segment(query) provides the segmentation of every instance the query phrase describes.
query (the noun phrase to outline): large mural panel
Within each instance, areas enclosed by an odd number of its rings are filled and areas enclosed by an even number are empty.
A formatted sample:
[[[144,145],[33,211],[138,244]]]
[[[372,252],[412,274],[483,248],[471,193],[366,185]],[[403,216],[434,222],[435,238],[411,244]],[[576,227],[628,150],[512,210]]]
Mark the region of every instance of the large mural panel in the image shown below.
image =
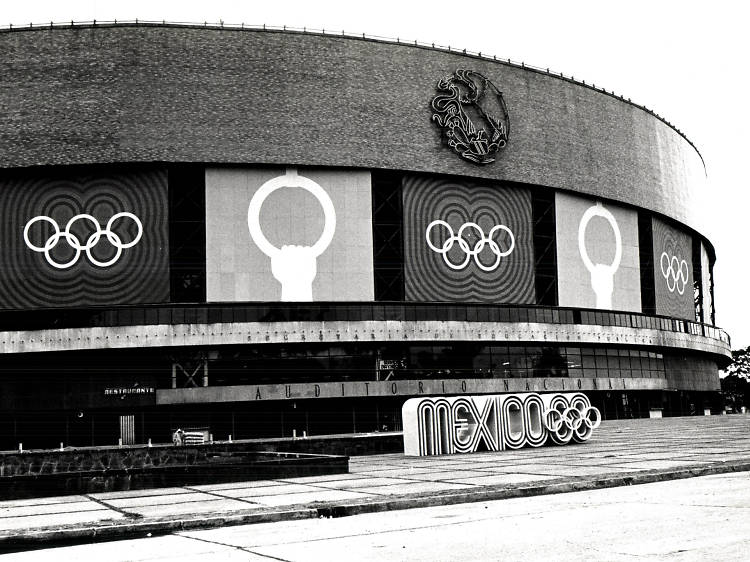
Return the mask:
[[[169,250],[167,173],[163,169],[126,172],[105,172],[88,175],[16,174],[0,177],[0,211],[2,218],[0,252],[0,307],[7,309],[20,308],[77,306],[164,302],[169,300]]]
[[[505,303],[535,303],[531,197],[530,192],[520,188],[477,185],[464,180],[458,182],[443,178],[411,177],[403,179],[405,297],[409,301],[447,301]]]
[[[693,278],[692,247],[692,240],[689,235],[676,229],[657,218],[653,218],[654,273],[656,310],[657,314],[695,320],[695,312]]]
[[[206,250],[207,300],[211,302],[254,301],[365,301],[374,299],[371,192],[370,172],[281,169],[214,168],[206,170]]]
[[[559,306],[564,306],[641,312],[640,271],[638,248],[637,212],[581,197],[558,192],[555,196]]]

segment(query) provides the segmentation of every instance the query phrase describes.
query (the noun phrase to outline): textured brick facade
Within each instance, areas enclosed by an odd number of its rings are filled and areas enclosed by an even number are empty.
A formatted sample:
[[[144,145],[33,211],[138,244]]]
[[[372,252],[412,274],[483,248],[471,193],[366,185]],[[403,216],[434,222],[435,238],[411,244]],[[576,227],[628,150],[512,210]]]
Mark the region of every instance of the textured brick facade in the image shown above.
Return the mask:
[[[396,169],[461,175],[536,184],[595,195],[654,210],[701,231],[699,209],[691,208],[695,192],[705,181],[700,154],[675,130],[642,109],[588,87],[536,71],[443,51],[357,39],[294,33],[171,27],[118,26],[0,32],[0,168],[57,164],[124,162],[181,162],[285,164]],[[460,67],[484,73],[503,91],[511,117],[510,141],[495,163],[482,167],[461,160],[443,145],[428,108],[437,80]]]

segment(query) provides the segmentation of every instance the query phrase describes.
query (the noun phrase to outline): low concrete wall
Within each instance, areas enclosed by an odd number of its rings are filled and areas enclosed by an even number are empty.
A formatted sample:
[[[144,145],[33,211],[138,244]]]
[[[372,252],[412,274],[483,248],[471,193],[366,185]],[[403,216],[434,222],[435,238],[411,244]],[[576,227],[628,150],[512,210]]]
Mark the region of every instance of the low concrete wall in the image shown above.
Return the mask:
[[[8,453],[0,455],[0,499],[17,498],[192,485],[200,484],[348,473],[348,457],[343,455],[310,454],[299,452],[257,451],[263,443],[222,443],[208,445],[111,448],[96,448],[67,451],[35,451],[24,453]]]
[[[52,450],[17,453],[5,453],[0,456],[0,477],[25,475],[29,476],[36,475],[90,471],[133,469],[153,468],[173,465],[188,466],[204,462],[211,456],[228,450],[226,446],[219,445],[173,446],[162,445],[150,447],[141,446],[116,448],[86,448],[58,451]]]
[[[151,469],[170,466],[190,466],[215,462],[215,458],[232,454],[267,452],[355,456],[359,455],[403,452],[403,439],[400,431],[368,434],[347,434],[293,439],[289,438],[258,439],[195,445],[177,446],[161,444],[152,446],[94,447],[59,450],[49,450],[0,453],[0,478],[12,476],[35,476],[49,474],[78,472]]]

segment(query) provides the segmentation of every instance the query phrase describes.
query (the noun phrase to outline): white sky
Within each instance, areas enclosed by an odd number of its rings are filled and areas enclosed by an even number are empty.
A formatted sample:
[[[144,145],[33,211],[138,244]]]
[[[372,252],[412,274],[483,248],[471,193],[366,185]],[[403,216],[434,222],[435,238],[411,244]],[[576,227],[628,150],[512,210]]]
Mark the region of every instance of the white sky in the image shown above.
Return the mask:
[[[480,52],[557,71],[616,92],[654,110],[687,134],[702,154],[707,166],[708,190],[702,204],[709,225],[705,233],[718,251],[715,271],[717,323],[730,333],[734,350],[750,345],[749,298],[750,219],[747,175],[750,85],[747,56],[750,52],[747,28],[748,14],[742,2],[722,0],[707,1],[639,0],[616,2],[578,0],[509,2],[480,0],[430,1],[292,1],[234,2],[225,0],[183,1],[136,0],[122,1],[7,1],[0,3],[0,25],[69,21],[128,19],[259,24],[340,30],[431,42]]]

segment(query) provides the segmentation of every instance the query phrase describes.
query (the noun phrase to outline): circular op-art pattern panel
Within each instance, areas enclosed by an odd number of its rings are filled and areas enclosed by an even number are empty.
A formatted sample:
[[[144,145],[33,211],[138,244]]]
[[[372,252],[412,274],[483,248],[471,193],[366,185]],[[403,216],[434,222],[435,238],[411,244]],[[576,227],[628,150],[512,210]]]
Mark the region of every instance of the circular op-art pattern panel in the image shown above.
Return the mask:
[[[11,308],[101,305],[168,301],[169,297],[169,256],[167,211],[168,205],[166,173],[159,171],[140,171],[129,173],[107,173],[102,175],[53,177],[41,175],[15,175],[1,179],[0,206],[3,218],[1,250],[3,267],[0,273],[0,307]]]
[[[535,303],[531,199],[529,191],[519,188],[473,185],[467,182],[459,183],[440,178],[407,177],[404,181],[403,190],[406,299],[412,301],[444,301]]]
[[[660,314],[694,320],[695,316],[693,277],[692,240],[688,234],[682,232],[658,219],[653,218],[654,272],[656,304],[656,313]]]

